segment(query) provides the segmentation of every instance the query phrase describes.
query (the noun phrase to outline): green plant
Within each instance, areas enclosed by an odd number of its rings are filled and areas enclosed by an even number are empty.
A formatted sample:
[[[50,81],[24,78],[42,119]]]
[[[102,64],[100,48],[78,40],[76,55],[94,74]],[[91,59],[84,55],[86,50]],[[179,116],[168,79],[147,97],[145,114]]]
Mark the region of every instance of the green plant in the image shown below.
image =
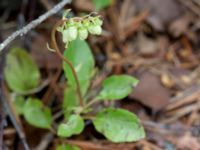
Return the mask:
[[[132,92],[132,88],[136,86],[138,82],[137,78],[127,75],[113,75],[107,78],[103,81],[101,90],[99,92],[89,89],[92,79],[95,74],[95,65],[93,56],[89,46],[85,40],[88,36],[88,33],[95,35],[100,35],[102,31],[102,23],[101,17],[93,13],[83,17],[78,17],[67,19],[64,16],[54,27],[51,34],[52,42],[50,50],[56,52],[63,61],[63,66],[64,74],[67,80],[67,85],[64,91],[64,100],[62,106],[64,116],[64,120],[58,124],[58,128],[52,127],[53,119],[50,108],[43,105],[42,101],[37,98],[30,97],[30,91],[35,91],[35,90],[39,84],[40,78],[39,70],[37,67],[25,51],[21,49],[15,48],[8,54],[5,72],[6,80],[10,89],[17,93],[14,98],[17,110],[21,114],[23,114],[27,122],[34,126],[42,128],[48,129],[57,134],[59,137],[66,138],[79,134],[83,131],[85,126],[84,121],[88,119],[92,121],[96,130],[102,134],[108,139],[113,142],[128,142],[140,140],[145,137],[145,132],[137,116],[129,111],[117,108],[100,108],[94,116],[93,104],[102,102],[103,101],[111,101],[123,99]],[[65,45],[66,50],[64,52],[64,56],[59,50],[55,36],[57,31],[62,34],[62,39]],[[71,149],[77,149],[77,147],[66,145],[61,145],[57,147],[58,150]],[[29,95],[26,101],[24,95]]]

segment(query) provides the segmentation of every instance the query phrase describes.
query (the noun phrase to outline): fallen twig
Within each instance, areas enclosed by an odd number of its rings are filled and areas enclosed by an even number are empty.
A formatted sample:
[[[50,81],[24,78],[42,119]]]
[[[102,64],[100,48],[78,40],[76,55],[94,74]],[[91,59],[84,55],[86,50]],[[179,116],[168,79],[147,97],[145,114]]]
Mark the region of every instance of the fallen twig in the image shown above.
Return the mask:
[[[167,107],[165,110],[168,111],[175,109],[181,106],[186,105],[186,104],[196,102],[200,95],[200,86],[196,85],[198,86],[193,86],[190,88],[184,91],[181,95],[174,97],[170,100],[171,102]]]
[[[45,150],[48,146],[52,140],[54,136],[52,133],[48,133],[44,135],[41,141],[37,147],[32,150]]]
[[[55,14],[60,10],[67,4],[71,2],[71,0],[63,0],[50,10],[45,13],[35,20],[31,22],[27,25],[21,29],[16,31],[13,33],[5,40],[0,44],[0,52],[10,43],[11,43],[16,37],[25,35],[26,33],[40,24],[49,17]]]
[[[4,62],[5,56],[4,58],[5,53],[3,52],[4,53],[0,53],[0,59],[1,57],[0,62],[0,150],[3,150],[3,130],[5,118],[4,105],[2,99],[3,101],[3,94],[2,90],[3,80],[3,68]]]
[[[200,106],[199,105],[195,103],[195,104],[188,105],[185,107],[180,108],[166,113],[167,117],[166,116],[164,120],[162,120],[162,123],[170,123],[177,120],[178,119],[186,115],[187,114],[191,113],[193,111],[198,111],[200,108]]]
[[[25,133],[24,133],[22,125],[19,117],[12,102],[11,101],[10,96],[8,90],[4,84],[2,80],[1,87],[3,98],[3,102],[2,102],[4,106],[5,110],[9,116],[9,117],[11,120],[16,130],[23,145],[25,150],[29,150],[30,149],[26,140]]]
[[[177,0],[184,5],[184,6],[190,10],[196,15],[199,17],[200,17],[200,13],[199,9],[198,5],[199,7],[199,2],[196,1],[198,0],[191,0],[193,1],[188,0],[190,1],[186,0],[187,1]]]

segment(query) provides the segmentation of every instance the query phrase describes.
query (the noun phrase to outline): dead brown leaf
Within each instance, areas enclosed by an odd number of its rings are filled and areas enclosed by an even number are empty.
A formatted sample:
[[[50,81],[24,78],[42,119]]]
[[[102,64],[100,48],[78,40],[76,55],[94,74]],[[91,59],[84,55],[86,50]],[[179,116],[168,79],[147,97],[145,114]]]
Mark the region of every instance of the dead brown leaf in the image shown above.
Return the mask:
[[[162,85],[160,81],[160,78],[152,73],[148,72],[145,72],[139,76],[139,79],[140,81],[138,85],[135,89],[133,93],[130,97],[136,99],[140,102],[156,111],[160,110],[168,104],[170,98],[170,94],[169,90]]]

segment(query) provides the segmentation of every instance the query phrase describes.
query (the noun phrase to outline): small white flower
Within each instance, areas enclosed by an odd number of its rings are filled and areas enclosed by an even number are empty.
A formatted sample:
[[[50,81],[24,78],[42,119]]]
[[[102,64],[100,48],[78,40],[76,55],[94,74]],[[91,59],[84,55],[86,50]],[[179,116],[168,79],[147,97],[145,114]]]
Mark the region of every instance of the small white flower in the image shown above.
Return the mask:
[[[77,28],[73,26],[70,27],[62,32],[63,34],[63,42],[65,43],[69,41],[72,41],[76,39],[78,34]]]
[[[89,20],[87,20],[87,19],[83,21],[82,24],[83,27],[88,28],[90,24],[91,24]]]
[[[102,33],[102,29],[101,26],[97,25],[91,25],[88,27],[88,31],[92,34],[96,35],[100,35]]]
[[[78,31],[78,35],[81,40],[85,40],[88,36],[88,32],[86,28],[80,28]]]
[[[94,23],[95,24],[101,26],[103,25],[103,21],[100,19],[98,18],[100,17],[96,17],[96,19],[95,17],[93,21]]]
[[[96,35],[101,35],[102,31],[102,30],[101,26],[97,26],[95,27],[96,31]]]

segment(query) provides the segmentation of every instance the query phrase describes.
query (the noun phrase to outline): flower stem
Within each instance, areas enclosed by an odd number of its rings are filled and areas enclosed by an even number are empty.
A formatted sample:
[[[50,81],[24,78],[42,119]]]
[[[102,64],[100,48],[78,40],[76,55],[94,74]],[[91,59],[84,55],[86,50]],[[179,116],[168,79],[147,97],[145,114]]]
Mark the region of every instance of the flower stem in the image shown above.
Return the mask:
[[[56,32],[58,27],[62,25],[63,23],[67,21],[67,19],[63,19],[63,20],[58,21],[55,25],[51,33],[51,40],[53,48],[54,50],[55,48],[56,52],[61,59],[67,63],[71,70],[75,80],[77,88],[77,92],[79,99],[80,106],[84,107],[84,102],[81,91],[80,84],[78,78],[78,77],[74,68],[71,62],[63,55],[58,47],[55,36],[56,36]]]

